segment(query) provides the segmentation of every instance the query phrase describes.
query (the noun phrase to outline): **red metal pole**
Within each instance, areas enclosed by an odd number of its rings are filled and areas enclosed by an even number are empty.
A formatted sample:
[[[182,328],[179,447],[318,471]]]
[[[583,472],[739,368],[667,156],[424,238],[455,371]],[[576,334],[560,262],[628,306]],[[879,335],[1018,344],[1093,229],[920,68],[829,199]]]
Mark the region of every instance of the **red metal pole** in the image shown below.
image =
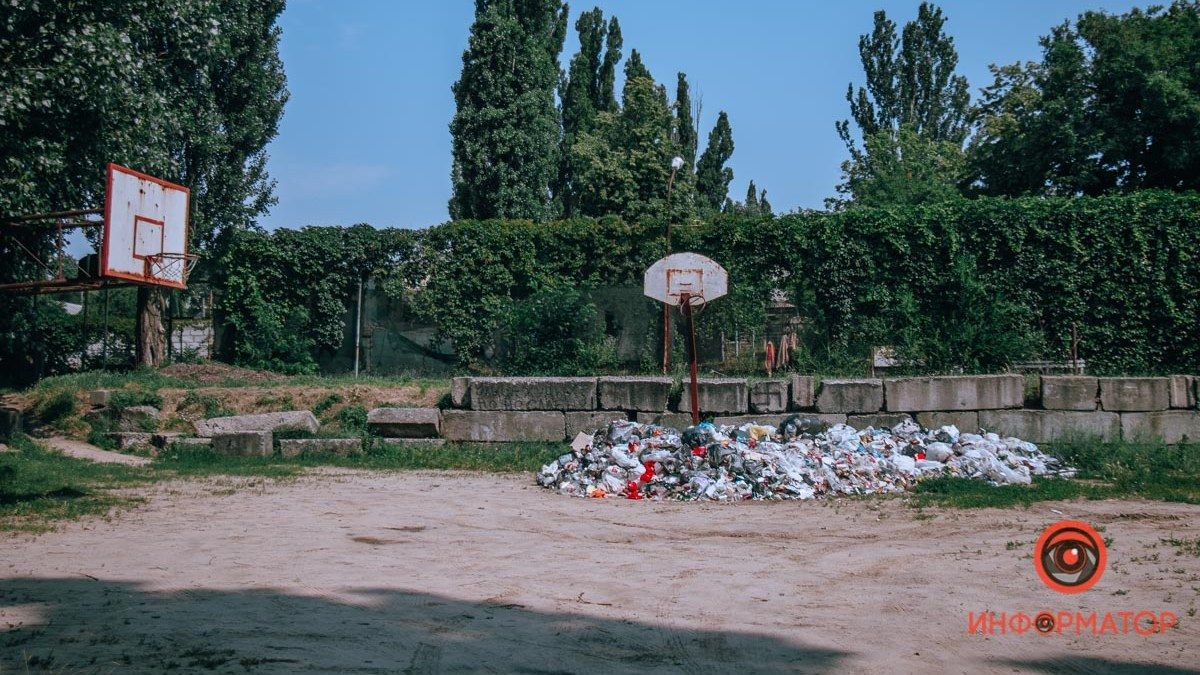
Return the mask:
[[[690,368],[690,406],[693,425],[700,424],[700,412],[698,406],[698,372],[693,313],[689,295],[685,294],[681,298],[681,303],[686,316],[689,336]]]

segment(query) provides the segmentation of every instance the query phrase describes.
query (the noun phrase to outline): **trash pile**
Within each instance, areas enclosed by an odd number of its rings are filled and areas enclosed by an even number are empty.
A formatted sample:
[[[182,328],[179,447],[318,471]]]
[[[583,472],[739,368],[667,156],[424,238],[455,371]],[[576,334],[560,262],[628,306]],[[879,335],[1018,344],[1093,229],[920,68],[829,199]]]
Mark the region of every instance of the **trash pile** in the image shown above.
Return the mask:
[[[856,429],[843,423],[830,427],[813,417],[791,416],[778,427],[748,423],[738,428],[704,423],[681,432],[670,428],[627,421],[614,422],[590,437],[580,433],[568,452],[540,470],[537,483],[566,495],[597,498],[612,497],[683,500],[810,499],[825,495],[853,495],[907,491],[924,477],[947,475],[981,479],[993,484],[1029,484],[1033,475],[1073,476],[1075,471],[1027,441],[995,434],[961,433],[954,425],[928,431],[909,419],[889,429]]]

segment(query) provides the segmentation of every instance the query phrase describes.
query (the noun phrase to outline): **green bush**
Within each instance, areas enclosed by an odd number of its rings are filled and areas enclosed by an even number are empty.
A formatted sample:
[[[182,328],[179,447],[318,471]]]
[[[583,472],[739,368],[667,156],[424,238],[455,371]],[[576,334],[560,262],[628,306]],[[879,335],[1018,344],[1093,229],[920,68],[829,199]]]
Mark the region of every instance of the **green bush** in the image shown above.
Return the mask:
[[[338,423],[342,430],[362,435],[366,435],[367,417],[367,410],[362,405],[352,404],[344,407],[338,412],[337,417]]]
[[[505,325],[505,336],[508,348],[503,364],[504,369],[512,372],[560,375],[578,375],[595,373],[616,366],[614,347],[599,328],[596,307],[587,300],[583,292],[566,281],[552,281],[526,298],[515,303],[509,313]]]

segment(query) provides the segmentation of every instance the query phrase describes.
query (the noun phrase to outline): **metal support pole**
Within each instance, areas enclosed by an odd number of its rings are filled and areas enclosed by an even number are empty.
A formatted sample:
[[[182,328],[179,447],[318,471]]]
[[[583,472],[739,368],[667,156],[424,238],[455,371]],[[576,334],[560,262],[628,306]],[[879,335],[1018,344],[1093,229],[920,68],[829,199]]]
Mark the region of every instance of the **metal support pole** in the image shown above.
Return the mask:
[[[103,329],[102,352],[102,368],[107,369],[108,365],[109,324],[108,322],[109,312],[109,290],[106,286],[103,290]]]
[[[668,372],[670,363],[671,321],[670,305],[664,304],[663,323],[663,350],[662,371],[664,375]],[[673,185],[678,169],[673,167],[668,183],[666,200],[667,208],[666,256],[671,254],[672,225],[671,200]]]
[[[354,370],[355,379],[359,376],[361,341],[361,325],[362,295],[363,289],[362,278],[360,277],[358,285],[356,316],[355,343]]]
[[[681,306],[686,317],[689,341],[690,363],[690,406],[693,426],[700,423],[700,412],[698,406],[698,371],[693,312],[690,300],[691,296],[685,293],[681,298]]]

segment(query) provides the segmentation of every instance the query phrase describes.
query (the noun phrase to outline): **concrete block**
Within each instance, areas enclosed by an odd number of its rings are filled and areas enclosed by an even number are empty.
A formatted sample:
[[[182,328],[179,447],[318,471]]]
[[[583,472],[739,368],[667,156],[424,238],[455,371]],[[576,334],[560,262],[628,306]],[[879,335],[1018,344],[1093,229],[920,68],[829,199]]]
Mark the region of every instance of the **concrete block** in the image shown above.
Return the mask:
[[[279,444],[281,455],[285,457],[294,457],[304,453],[329,453],[344,456],[363,454],[362,438],[345,438],[341,439],[319,438],[312,439],[280,439]]]
[[[147,447],[151,446],[153,434],[148,432],[113,432],[105,435],[114,441],[119,450],[126,450],[137,447]]]
[[[451,396],[451,400],[453,407],[462,409],[471,407],[470,402],[470,389],[471,377],[452,377]]]
[[[111,390],[103,389],[98,390],[93,390],[88,392],[89,403],[91,407],[103,407],[109,405],[111,394]]]
[[[1104,377],[1099,379],[1101,405],[1103,410],[1109,411],[1132,412],[1166,410],[1170,404],[1170,378],[1162,377]]]
[[[1170,407],[1180,409],[1192,409],[1196,408],[1196,377],[1189,375],[1175,375],[1170,377]]]
[[[1200,412],[1180,410],[1171,411],[1121,413],[1121,422],[1123,440],[1138,442],[1161,442],[1169,444],[1176,444],[1184,442],[1200,442]]]
[[[150,406],[131,406],[120,409],[116,421],[118,430],[132,432],[151,431],[157,426],[160,412],[157,408]]]
[[[902,422],[913,419],[908,414],[900,413],[877,413],[879,414],[855,415],[851,415],[847,416],[846,424],[857,429],[864,429],[868,427],[872,427],[876,429],[889,429]]]
[[[212,418],[199,421],[194,424],[198,437],[214,437],[218,434],[246,431],[263,431],[272,432],[286,430],[297,430],[315,433],[319,427],[319,422],[310,411],[290,411]]]
[[[231,431],[215,433],[212,438],[212,450],[218,454],[228,456],[268,456],[272,454],[272,443],[273,435],[271,431]]]
[[[438,438],[382,438],[378,441],[383,444],[430,447],[443,447],[448,442],[444,439]]]
[[[445,410],[442,419],[442,436],[452,441],[495,442],[532,441],[562,441],[566,439],[564,413],[555,411],[473,411]]]
[[[151,435],[151,444],[158,448],[164,448],[173,443],[184,434],[178,432],[158,432]]]
[[[629,416],[623,411],[574,411],[564,413],[565,421],[565,438],[570,439],[582,432],[591,434],[600,429],[607,428],[608,424],[615,420],[627,420]]]
[[[10,442],[14,436],[22,433],[22,419],[20,410],[14,407],[6,406],[0,408],[0,441]]]
[[[636,415],[636,421],[641,424],[651,424],[678,430],[683,430],[693,425],[690,413],[662,412],[638,412]]]
[[[436,408],[376,408],[368,411],[367,424],[368,431],[374,436],[419,438],[438,437],[441,421],[441,411]]]
[[[673,382],[672,378],[662,377],[599,377],[598,382],[598,407],[608,410],[623,410],[652,412],[666,410],[668,406],[668,401]]]
[[[813,376],[797,375],[792,375],[790,385],[791,408],[795,410],[800,410],[812,408],[815,404],[815,379]]]
[[[878,379],[833,379],[823,381],[816,402],[817,411],[824,413],[871,413],[878,412],[883,408],[884,392],[882,381]]]
[[[767,413],[785,412],[789,409],[789,380],[765,380],[754,383],[750,388],[750,412]]]
[[[515,377],[511,378],[472,378],[470,386],[471,409],[481,411],[543,411],[566,410],[593,410],[597,408],[597,378],[545,377]]]
[[[978,431],[979,427],[978,413],[974,411],[927,411],[916,413],[915,420],[920,426],[927,429],[937,429],[943,426],[954,426],[963,432],[974,433]]]
[[[193,437],[178,437],[171,441],[170,445],[179,448],[194,449],[201,448],[211,448],[213,439],[209,438]]]
[[[748,397],[747,384],[744,379],[726,378],[716,378],[714,379],[699,379],[697,383],[698,403],[701,414],[730,414],[747,412]],[[679,407],[679,412],[691,412],[690,397],[690,381],[685,381]]]
[[[717,417],[712,420],[715,425],[728,425],[738,427],[748,423],[761,424],[766,424],[777,427],[781,426],[784,421],[798,413],[779,413],[777,414],[752,414],[733,416],[725,416]],[[806,418],[814,418],[830,426],[847,422],[847,415],[841,414],[799,413],[799,416]]]
[[[979,427],[1006,436],[1015,436],[1023,440],[1039,443],[1068,440],[1097,440],[1112,442],[1119,440],[1121,435],[1121,422],[1117,413],[1096,411],[1090,412],[1035,410],[979,411]]]
[[[1007,375],[951,376],[887,379],[884,383],[888,411],[899,412],[943,411],[1019,408],[1024,404],[1024,377],[1019,374]]]
[[[1041,376],[1041,389],[1042,407],[1046,409],[1059,410],[1091,411],[1097,409],[1097,403],[1099,383],[1097,377],[1077,376]]]

